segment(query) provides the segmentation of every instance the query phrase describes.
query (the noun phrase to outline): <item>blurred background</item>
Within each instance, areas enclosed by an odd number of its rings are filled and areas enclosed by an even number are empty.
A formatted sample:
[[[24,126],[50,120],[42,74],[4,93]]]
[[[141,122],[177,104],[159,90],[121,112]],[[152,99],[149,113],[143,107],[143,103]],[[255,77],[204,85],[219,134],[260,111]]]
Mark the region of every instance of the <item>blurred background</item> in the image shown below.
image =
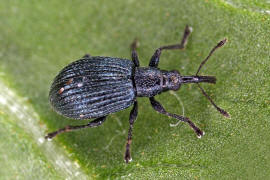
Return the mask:
[[[141,179],[269,179],[270,162],[270,127],[269,120],[270,110],[270,58],[270,3],[266,0],[259,1],[245,0],[202,0],[164,1],[160,0],[138,1],[133,0],[73,1],[35,1],[31,0],[13,1],[1,0],[0,5],[0,153],[0,179],[108,179],[112,178]],[[49,105],[48,94],[52,80],[63,67],[89,53],[93,56],[108,56],[124,58],[130,58],[129,44],[137,37],[140,44],[138,51],[141,66],[147,66],[152,55],[157,47],[180,42],[186,24],[192,26],[193,31],[185,50],[166,51],[162,54],[159,67],[166,70],[178,69],[183,75],[194,75],[200,63],[220,40],[227,38],[229,42],[214,54],[201,71],[201,75],[212,75],[217,77],[217,85],[204,84],[203,86],[216,103],[230,113],[232,119],[226,119],[220,115],[194,85],[183,85],[179,91],[164,93],[156,97],[170,113],[185,114],[207,134],[200,140],[187,125],[181,123],[177,126],[170,126],[178,121],[156,113],[152,108],[147,98],[139,98],[139,113],[133,132],[132,156],[134,160],[127,166],[123,160],[128,128],[129,109],[111,115],[103,125],[97,128],[62,134],[49,142],[44,140],[45,134],[67,125],[87,124],[87,121],[77,121],[65,118],[55,113]]]

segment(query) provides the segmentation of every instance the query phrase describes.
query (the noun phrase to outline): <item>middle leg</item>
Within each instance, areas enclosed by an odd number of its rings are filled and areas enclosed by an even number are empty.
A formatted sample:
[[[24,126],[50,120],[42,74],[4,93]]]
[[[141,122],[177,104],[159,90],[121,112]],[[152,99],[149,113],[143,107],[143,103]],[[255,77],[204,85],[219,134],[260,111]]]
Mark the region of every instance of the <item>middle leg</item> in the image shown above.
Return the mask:
[[[128,163],[132,160],[131,155],[130,148],[132,140],[132,135],[133,125],[137,117],[138,111],[138,105],[136,100],[135,100],[133,108],[130,113],[129,123],[130,125],[128,133],[128,136],[126,146],[125,158],[125,162]]]
[[[187,43],[188,38],[191,32],[192,32],[192,28],[187,25],[185,28],[183,36],[180,44],[169,45],[167,46],[163,46],[157,49],[151,59],[149,63],[149,66],[152,67],[158,67],[159,60],[161,55],[162,50],[167,50],[180,49],[184,49]]]
[[[140,66],[137,52],[136,50],[138,46],[138,41],[136,38],[130,46],[132,55],[131,53],[131,56],[132,60],[137,68],[138,67]]]

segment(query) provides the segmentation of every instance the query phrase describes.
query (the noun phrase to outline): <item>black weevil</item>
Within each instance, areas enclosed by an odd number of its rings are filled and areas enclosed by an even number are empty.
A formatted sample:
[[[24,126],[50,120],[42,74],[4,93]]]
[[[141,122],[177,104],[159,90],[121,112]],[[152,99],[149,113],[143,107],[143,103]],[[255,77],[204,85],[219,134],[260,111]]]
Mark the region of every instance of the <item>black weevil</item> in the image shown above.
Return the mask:
[[[226,117],[230,117],[228,113],[216,105],[199,84],[200,82],[211,83],[215,83],[217,79],[213,76],[198,76],[199,71],[215,50],[225,44],[226,39],[219,42],[211,51],[204,61],[203,60],[194,76],[182,76],[177,70],[169,71],[159,69],[158,64],[162,50],[184,49],[191,31],[191,27],[186,26],[182,40],[180,44],[171,45],[167,46],[163,46],[157,49],[151,59],[148,67],[140,67],[136,50],[137,44],[136,40],[131,44],[132,60],[108,57],[93,57],[86,55],[81,59],[74,62],[65,67],[55,78],[52,84],[49,95],[50,102],[55,111],[64,116],[75,119],[86,119],[97,118],[85,125],[75,126],[67,126],[54,132],[48,134],[45,138],[50,139],[61,133],[89,127],[96,127],[102,124],[105,120],[107,115],[120,111],[133,105],[129,119],[130,124],[126,146],[125,161],[127,163],[131,161],[130,145],[131,145],[133,125],[138,113],[138,108],[137,97],[149,97],[152,107],[158,112],[187,123],[195,132],[199,138],[204,134],[189,118],[179,115],[167,112],[164,108],[153,96],[169,90],[178,90],[182,84],[189,83],[196,83],[203,94],[220,113]]]

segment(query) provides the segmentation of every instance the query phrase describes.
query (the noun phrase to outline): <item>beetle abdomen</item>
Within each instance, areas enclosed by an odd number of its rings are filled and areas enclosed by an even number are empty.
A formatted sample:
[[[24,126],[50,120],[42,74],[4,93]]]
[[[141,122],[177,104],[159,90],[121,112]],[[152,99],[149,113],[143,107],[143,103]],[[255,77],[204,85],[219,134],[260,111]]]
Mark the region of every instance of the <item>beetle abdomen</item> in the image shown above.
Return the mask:
[[[135,94],[132,80],[134,65],[132,61],[124,59],[104,57],[89,57],[91,58],[82,59],[74,62],[64,68],[56,77],[51,87],[50,93],[49,95],[52,106],[57,112],[67,117],[78,119],[87,119],[101,117],[124,109],[132,105],[135,98]]]

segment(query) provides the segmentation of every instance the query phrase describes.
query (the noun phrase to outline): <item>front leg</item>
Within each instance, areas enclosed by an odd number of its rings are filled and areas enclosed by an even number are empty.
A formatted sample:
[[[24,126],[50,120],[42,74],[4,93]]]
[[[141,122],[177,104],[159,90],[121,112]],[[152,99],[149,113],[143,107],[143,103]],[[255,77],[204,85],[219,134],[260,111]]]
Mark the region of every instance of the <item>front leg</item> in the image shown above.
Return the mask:
[[[189,124],[189,125],[194,131],[197,135],[198,138],[201,138],[204,134],[204,132],[199,129],[189,118],[175,114],[167,112],[161,104],[157,101],[156,101],[154,97],[151,97],[149,98],[152,106],[156,111],[162,114],[164,114],[168,116],[179,120],[185,122]]]
[[[157,49],[151,59],[149,63],[149,66],[152,67],[158,67],[159,60],[161,55],[162,50],[167,50],[180,49],[184,49],[187,43],[188,38],[191,32],[192,32],[192,28],[188,26],[186,26],[181,43],[179,44],[169,45],[167,46],[163,46]]]
[[[133,125],[137,117],[138,111],[138,105],[136,100],[135,100],[133,108],[130,113],[129,122],[130,126],[129,128],[127,141],[126,146],[125,158],[125,162],[128,163],[132,160],[131,155],[130,149],[132,140],[132,135]]]

